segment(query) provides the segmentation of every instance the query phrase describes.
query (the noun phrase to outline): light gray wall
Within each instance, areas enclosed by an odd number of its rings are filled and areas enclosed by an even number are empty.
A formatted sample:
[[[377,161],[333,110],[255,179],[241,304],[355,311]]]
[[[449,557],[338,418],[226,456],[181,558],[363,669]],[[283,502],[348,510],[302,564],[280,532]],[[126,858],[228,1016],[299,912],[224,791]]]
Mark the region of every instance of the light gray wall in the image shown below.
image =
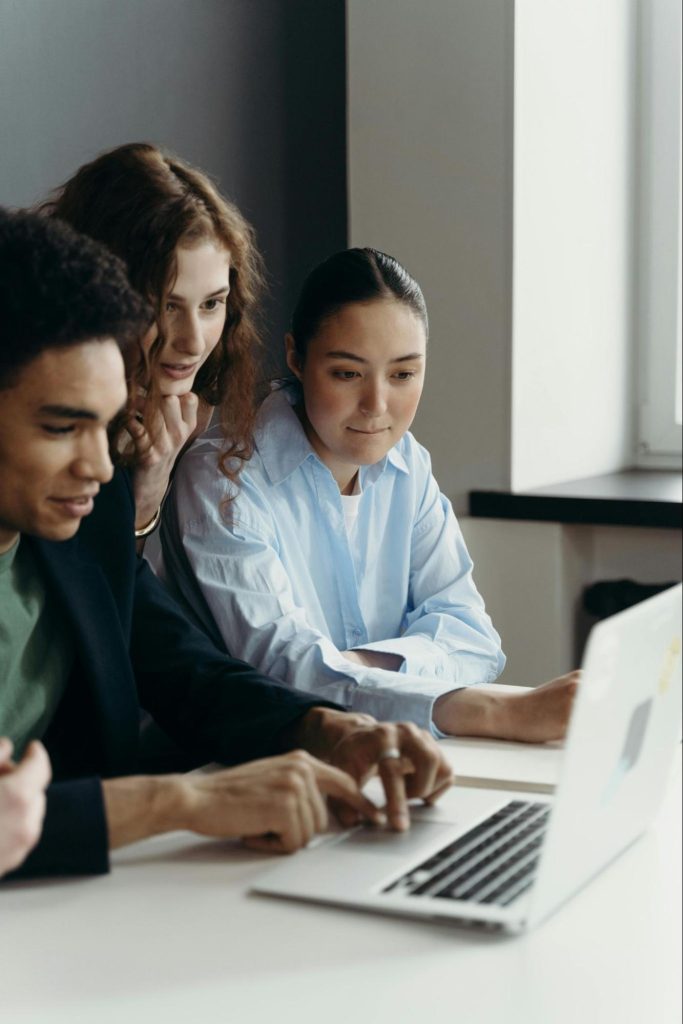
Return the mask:
[[[425,391],[414,429],[419,440],[430,450],[441,489],[462,509],[470,489],[510,486],[511,445],[510,430],[512,183],[513,26],[514,4],[507,0],[348,0],[349,237],[352,245],[373,245],[399,258],[423,286],[430,316],[430,349]]]
[[[147,140],[166,146],[210,173],[256,227],[270,273],[272,292],[267,308],[277,347],[301,276],[311,263],[345,244],[344,0],[337,0],[167,0],[0,0],[0,203],[13,206],[30,205],[100,151],[130,140]],[[307,226],[297,239],[296,221],[304,218]]]
[[[351,242],[384,248],[402,260],[423,285],[430,314],[431,340],[425,395],[414,427],[418,437],[430,450],[441,487],[462,511],[470,489],[520,489],[616,470],[628,463],[632,421],[631,379],[634,189],[632,174],[635,76],[633,0],[453,0],[348,0],[349,204]]]

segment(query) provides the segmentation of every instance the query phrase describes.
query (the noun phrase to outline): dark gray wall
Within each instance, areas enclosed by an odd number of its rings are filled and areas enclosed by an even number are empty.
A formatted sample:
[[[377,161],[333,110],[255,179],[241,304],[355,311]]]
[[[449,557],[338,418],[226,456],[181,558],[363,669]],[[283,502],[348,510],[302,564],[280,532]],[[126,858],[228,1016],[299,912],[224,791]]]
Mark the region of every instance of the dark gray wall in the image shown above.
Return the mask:
[[[132,140],[149,140],[167,147],[210,173],[256,227],[270,275],[271,294],[265,306],[271,344],[277,351],[299,283],[310,265],[346,242],[345,67],[344,0],[0,0],[0,203],[12,206],[31,205],[101,150]]]

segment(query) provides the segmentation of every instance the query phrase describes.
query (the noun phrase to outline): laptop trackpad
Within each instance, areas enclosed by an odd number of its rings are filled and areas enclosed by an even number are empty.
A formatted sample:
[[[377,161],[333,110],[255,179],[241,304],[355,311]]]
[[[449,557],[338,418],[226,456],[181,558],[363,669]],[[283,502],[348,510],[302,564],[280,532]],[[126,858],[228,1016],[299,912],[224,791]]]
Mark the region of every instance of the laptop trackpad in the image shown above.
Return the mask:
[[[333,847],[335,851],[351,851],[357,856],[362,853],[380,856],[409,864],[414,859],[416,864],[424,854],[424,860],[434,851],[447,844],[457,833],[458,829],[452,824],[413,821],[409,832],[400,832],[368,826],[363,826],[342,837]]]
[[[401,833],[369,826],[363,826],[343,835],[323,842],[288,860],[271,871],[253,887],[256,891],[295,895],[309,898],[340,899],[345,902],[352,897],[380,891],[390,879],[418,865],[455,838],[461,829],[451,824],[414,821],[409,831]]]

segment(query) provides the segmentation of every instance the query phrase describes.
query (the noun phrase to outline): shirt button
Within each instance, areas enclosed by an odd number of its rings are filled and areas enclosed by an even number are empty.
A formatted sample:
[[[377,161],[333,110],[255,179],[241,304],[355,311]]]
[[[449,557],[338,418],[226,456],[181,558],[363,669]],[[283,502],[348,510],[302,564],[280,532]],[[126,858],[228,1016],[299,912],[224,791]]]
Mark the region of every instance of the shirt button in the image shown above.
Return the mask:
[[[353,634],[354,638],[359,638],[361,635],[361,630],[354,628],[352,631],[352,636]]]

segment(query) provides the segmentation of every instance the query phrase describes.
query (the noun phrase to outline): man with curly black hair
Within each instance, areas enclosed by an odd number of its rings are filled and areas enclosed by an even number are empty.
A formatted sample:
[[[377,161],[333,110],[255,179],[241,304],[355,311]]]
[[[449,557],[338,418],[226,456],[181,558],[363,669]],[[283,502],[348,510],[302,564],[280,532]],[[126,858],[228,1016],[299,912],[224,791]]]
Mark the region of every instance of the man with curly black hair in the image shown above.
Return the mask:
[[[147,327],[151,311],[129,285],[121,263],[104,249],[58,222],[30,214],[0,212],[0,735],[9,735],[17,757],[41,739],[52,760],[54,782],[47,788],[46,811],[39,839],[19,873],[96,873],[108,870],[110,849],[156,833],[181,828],[219,837],[240,836],[257,848],[292,851],[326,826],[325,795],[336,798],[347,820],[382,817],[360,791],[358,782],[378,767],[387,793],[389,823],[407,828],[406,796],[435,797],[451,780],[450,769],[431,737],[409,724],[381,724],[279,686],[221,651],[188,622],[134,548],[134,499],[125,471],[112,468],[107,430],[127,400],[122,350]],[[199,759],[234,764],[256,758],[266,759],[205,775],[137,775],[139,707],[143,706],[179,745]],[[45,765],[28,784],[3,743],[0,761],[0,815],[31,817],[32,828],[19,829],[28,847],[37,834],[35,792],[48,781]],[[4,860],[8,868],[18,861],[16,849]]]

